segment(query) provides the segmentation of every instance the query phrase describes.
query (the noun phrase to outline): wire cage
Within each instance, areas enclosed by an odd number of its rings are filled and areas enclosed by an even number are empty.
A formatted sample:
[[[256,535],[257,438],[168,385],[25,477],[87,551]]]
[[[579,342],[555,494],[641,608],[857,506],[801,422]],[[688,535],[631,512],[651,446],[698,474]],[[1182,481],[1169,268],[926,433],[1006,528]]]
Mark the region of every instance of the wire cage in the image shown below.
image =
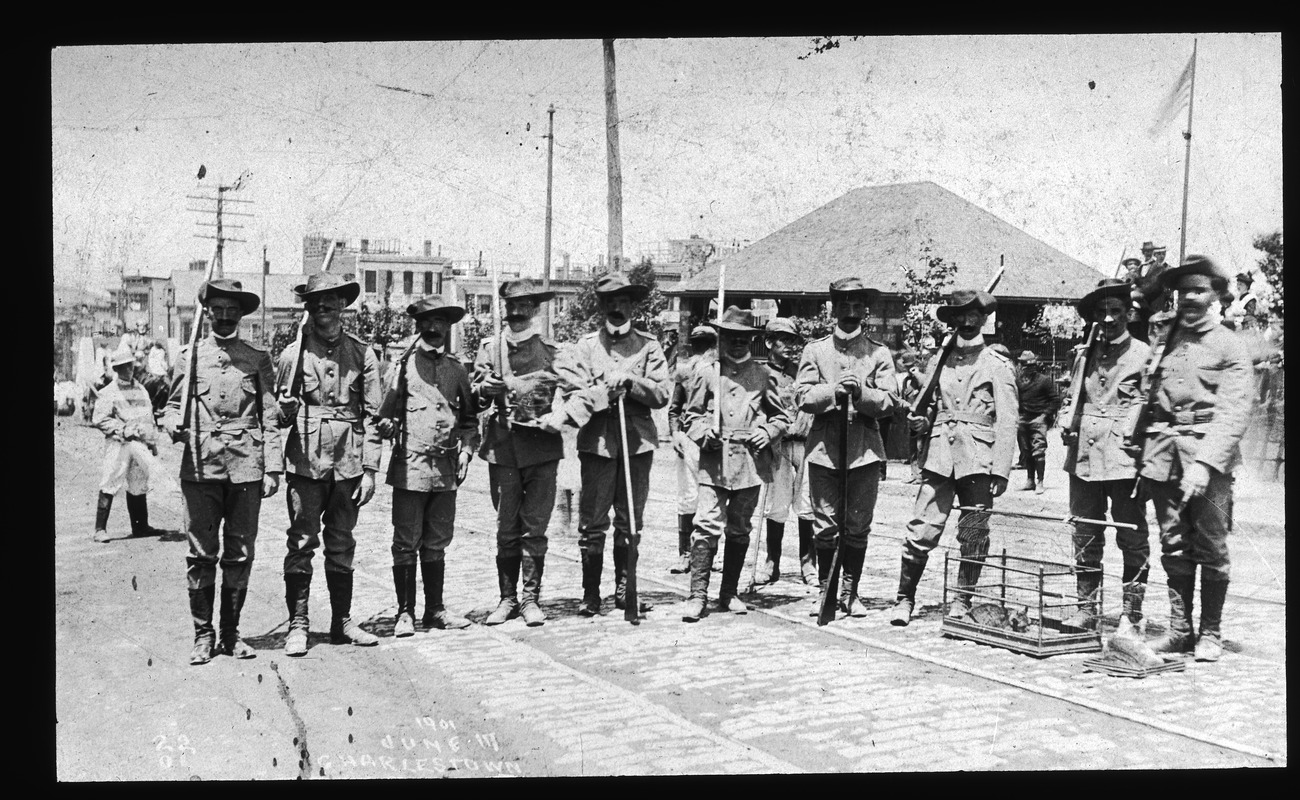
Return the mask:
[[[990,540],[1002,544],[1000,552],[983,554],[974,547],[963,545],[963,554],[945,553],[943,599],[949,610],[961,603],[970,608],[959,616],[949,613],[940,626],[945,636],[972,640],[1039,657],[1076,652],[1096,652],[1102,649],[1099,621],[1106,607],[1101,567],[1078,566],[1075,553],[1081,539],[1075,532],[1091,530],[1099,537],[1107,527],[1136,527],[1110,521],[995,511],[976,507],[958,507],[964,513],[959,523],[958,540],[983,540],[981,527],[987,519]],[[1080,596],[1080,584],[1091,584],[1097,588],[1086,596]]]

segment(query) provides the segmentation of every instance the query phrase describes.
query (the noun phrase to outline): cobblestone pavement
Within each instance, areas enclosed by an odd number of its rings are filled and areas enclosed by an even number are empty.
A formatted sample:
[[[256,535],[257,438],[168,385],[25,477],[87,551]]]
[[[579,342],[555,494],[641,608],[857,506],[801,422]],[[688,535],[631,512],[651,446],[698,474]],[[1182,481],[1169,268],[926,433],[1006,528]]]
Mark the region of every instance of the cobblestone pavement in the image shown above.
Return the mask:
[[[424,632],[403,641],[390,638],[395,602],[389,573],[391,491],[382,485],[359,522],[353,615],[384,639],[377,649],[328,646],[328,600],[320,579],[313,594],[312,649],[303,660],[282,657],[285,616],[280,567],[285,516],[282,495],[265,503],[244,634],[259,651],[257,660],[188,667],[189,624],[183,589],[184,543],[176,537],[92,544],[93,459],[73,459],[79,448],[99,447],[98,435],[79,426],[56,431],[56,488],[69,499],[56,508],[58,765],[61,779],[464,777],[1214,767],[1286,765],[1285,587],[1282,531],[1262,525],[1250,536],[1258,556],[1234,543],[1234,590],[1224,617],[1230,652],[1217,664],[1188,663],[1186,670],[1133,681],[1083,671],[1081,654],[1036,658],[941,635],[942,555],[937,551],[918,594],[922,613],[907,629],[888,626],[884,611],[896,587],[899,541],[915,489],[894,478],[884,483],[861,590],[869,613],[818,629],[807,614],[815,592],[794,580],[796,536],[786,536],[785,580],[757,590],[750,615],[712,613],[696,624],[683,623],[672,605],[686,595],[686,577],[667,573],[676,553],[676,497],[670,449],[658,451],[641,553],[641,592],[656,607],[636,626],[611,609],[612,569],[607,563],[603,585],[610,614],[589,620],[575,615],[581,593],[574,520],[556,512],[541,598],[551,620],[535,629],[515,619],[501,626]],[[459,500],[457,533],[448,555],[447,603],[479,622],[496,603],[493,521],[483,464],[476,461]],[[1064,515],[1063,489],[1050,486],[1046,495],[1009,492],[1000,508]],[[179,528],[179,494],[173,484],[151,494],[155,525]],[[1148,608],[1154,630],[1168,613],[1156,565]],[[125,509],[115,509],[111,530],[125,532]],[[1109,546],[1106,571],[1118,573],[1117,551]],[[174,475],[177,454],[164,452],[164,466]]]

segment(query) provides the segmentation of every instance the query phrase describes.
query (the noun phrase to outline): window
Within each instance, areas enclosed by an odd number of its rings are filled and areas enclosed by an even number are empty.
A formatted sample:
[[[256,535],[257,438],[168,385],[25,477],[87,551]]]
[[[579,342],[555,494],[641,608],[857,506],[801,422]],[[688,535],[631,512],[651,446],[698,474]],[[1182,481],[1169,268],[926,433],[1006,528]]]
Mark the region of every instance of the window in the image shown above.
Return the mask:
[[[376,272],[372,270],[368,270],[364,272],[364,291],[371,294],[376,293]]]
[[[409,296],[413,294],[414,288],[414,273],[411,271],[404,271],[403,276],[403,293]]]
[[[424,295],[430,295],[434,293],[433,282],[433,273],[429,271],[424,272],[423,291]]]

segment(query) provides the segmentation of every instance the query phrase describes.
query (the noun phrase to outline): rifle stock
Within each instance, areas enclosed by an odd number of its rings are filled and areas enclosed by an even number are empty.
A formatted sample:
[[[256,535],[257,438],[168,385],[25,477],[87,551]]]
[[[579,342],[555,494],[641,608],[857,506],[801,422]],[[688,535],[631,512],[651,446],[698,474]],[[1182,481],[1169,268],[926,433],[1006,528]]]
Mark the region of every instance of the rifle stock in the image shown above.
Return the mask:
[[[835,619],[839,592],[840,575],[846,532],[849,484],[848,477],[849,472],[847,439],[850,416],[850,401],[846,398],[842,407],[842,423],[839,447],[840,465],[839,475],[840,481],[840,500],[837,512],[838,541],[834,552],[830,573],[820,599],[820,608],[817,622],[817,626],[824,626]]]
[[[924,387],[913,403],[909,413],[918,416],[927,416],[931,406],[935,404],[941,375],[946,363],[957,343],[957,334],[955,329],[947,338],[939,354],[934,367]],[[1004,266],[999,268],[987,285],[984,291],[990,294],[995,290],[1005,271]]]
[[[625,602],[624,617],[626,621],[636,623],[640,613],[640,603],[637,589],[636,570],[639,552],[638,548],[639,530],[636,517],[632,481],[630,471],[630,455],[628,451],[628,433],[624,398],[620,396],[617,402],[620,425],[622,468],[624,478],[627,507],[626,511],[629,529],[628,544],[625,570]]]
[[[504,335],[504,324],[501,305],[499,275],[495,262],[492,267],[493,300],[494,308],[494,329],[497,369],[504,380],[509,372],[508,351]],[[499,420],[508,429],[512,428],[511,421],[510,407],[507,397],[510,390],[507,386],[507,390],[495,398],[495,403]]]
[[[1091,327],[1084,349],[1077,355],[1072,371],[1070,394],[1070,409],[1067,417],[1062,429],[1076,435],[1080,429],[1082,414],[1082,407],[1084,400],[1084,389],[1083,385],[1088,367],[1092,362],[1095,345],[1099,335],[1100,326],[1094,323]]]
[[[297,336],[297,347],[294,371],[291,377],[289,392],[289,396],[298,399],[301,405],[304,418],[303,428],[299,432],[299,441],[305,447],[307,404],[302,390],[304,365],[305,341],[305,329],[311,317],[304,308]],[[327,272],[336,248],[336,242],[331,241],[321,266],[320,272]]]
[[[194,403],[194,396],[197,383],[197,369],[198,361],[197,354],[199,334],[207,311],[196,294],[194,319],[189,342],[189,367],[185,382],[182,388],[180,432],[185,432],[189,435],[192,458],[198,478],[202,479],[202,459],[199,452],[198,410]],[[211,280],[217,260],[215,253],[208,265],[204,279],[204,284]],[[193,427],[189,424],[193,413]]]
[[[1145,430],[1152,411],[1158,400],[1156,378],[1166,351],[1169,338],[1175,333],[1172,327],[1164,337],[1157,339],[1143,377],[1147,386],[1146,395],[1138,412],[1129,414],[1123,436],[1126,446],[1138,446],[1138,435]]]

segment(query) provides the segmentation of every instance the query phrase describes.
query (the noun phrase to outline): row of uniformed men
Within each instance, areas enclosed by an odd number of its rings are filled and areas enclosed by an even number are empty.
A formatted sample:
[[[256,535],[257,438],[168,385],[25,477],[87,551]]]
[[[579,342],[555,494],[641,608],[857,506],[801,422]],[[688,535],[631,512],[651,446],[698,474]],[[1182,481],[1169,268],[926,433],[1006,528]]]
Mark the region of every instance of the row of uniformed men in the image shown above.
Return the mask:
[[[649,412],[668,404],[671,381],[659,343],[631,327],[633,311],[646,289],[608,275],[595,288],[606,318],[603,327],[561,352],[533,326],[539,304],[551,298],[526,280],[503,284],[509,330],[482,345],[472,378],[446,348],[450,328],[465,311],[434,296],[408,307],[421,335],[382,388],[373,352],[341,330],[341,313],[360,294],[357,284],[322,272],[296,290],[313,322],[273,369],[268,354],[238,339],[239,318],[257,308],[258,298],[230,280],[209,281],[199,295],[212,321],[212,334],[179,361],[163,428],[186,441],[180,474],[190,548],[188,578],[196,638],[190,662],[205,663],[215,651],[248,658],[254,653],[237,635],[262,498],[275,494],[284,464],[290,518],[284,572],[290,626],[286,654],[306,653],[312,555],[323,539],[333,641],[369,645],[377,640],[350,619],[353,537],[358,511],[373,495],[381,437],[394,440],[387,482],[393,486],[393,573],[398,602],[396,636],[413,634],[417,562],[424,582],[426,628],[462,627],[470,623],[443,605],[444,554],[454,528],[455,492],[476,449],[489,464],[491,494],[498,513],[497,568],[502,600],[486,621],[492,625],[521,613],[530,626],[546,620],[538,602],[564,425],[576,427],[582,481],[579,526],[584,615],[601,614],[600,582],[611,507],[614,513],[615,606],[623,607],[629,537],[639,536],[657,435]],[[884,454],[878,422],[899,404],[889,349],[864,334],[861,324],[877,291],[850,277],[830,285],[836,331],[806,347],[796,369],[778,356],[767,369],[749,355],[755,329],[737,308],[717,320],[719,358],[685,371],[677,427],[698,451],[698,496],[687,548],[692,591],[681,615],[690,622],[704,614],[709,574],[719,538],[726,539],[717,609],[745,611],[736,596],[753,514],[765,484],[773,498],[799,496],[792,479],[806,463],[819,582],[826,591],[832,552],[844,538],[840,611],[853,614]],[[925,441],[921,484],[904,546],[894,624],[907,625],[929,551],[936,546],[953,503],[989,508],[1006,487],[1015,440],[1017,401],[1010,363],[983,344],[979,331],[997,301],[985,292],[957,290],[935,315],[955,329],[960,341],[940,380],[936,415],[908,419]],[[1182,577],[1202,561],[1215,588],[1203,590],[1202,639],[1218,641],[1213,601],[1227,585],[1226,546],[1198,517],[1210,512],[1196,500],[1164,508],[1167,497],[1203,498],[1222,513],[1239,433],[1235,420],[1248,410],[1248,386],[1239,409],[1215,413],[1215,390],[1184,398],[1163,385],[1157,395],[1168,408],[1150,429],[1142,462],[1161,524],[1171,599],[1185,595]],[[988,514],[963,511],[958,599],[949,613],[965,614],[988,544]],[[1071,449],[1072,506],[1113,478],[1086,465],[1119,457],[1095,452],[1093,435],[1087,450]],[[1168,273],[1181,301],[1215,269],[1193,265]],[[1170,342],[1199,353],[1192,302]],[[1188,595],[1185,614],[1171,627],[1172,648],[1190,648]],[[1100,532],[1079,531],[1081,561],[1100,557]],[[1116,421],[1103,389],[1084,418]],[[1103,286],[1080,302],[1080,313],[1095,318],[1108,290]],[[626,435],[634,524],[628,519],[621,460]],[[217,563],[223,570],[219,640],[212,625]],[[1131,412],[1139,383],[1129,375],[1117,397]],[[1219,449],[1198,461],[1196,443],[1208,433]],[[1101,487],[1116,518],[1122,513],[1116,487]],[[479,443],[477,415],[498,401]],[[189,418],[182,421],[181,397],[189,384],[193,395]],[[778,320],[774,339],[793,338],[794,330]],[[767,579],[780,574],[770,545]],[[1126,613],[1141,615],[1126,590]],[[1207,332],[1220,352],[1232,348]]]

